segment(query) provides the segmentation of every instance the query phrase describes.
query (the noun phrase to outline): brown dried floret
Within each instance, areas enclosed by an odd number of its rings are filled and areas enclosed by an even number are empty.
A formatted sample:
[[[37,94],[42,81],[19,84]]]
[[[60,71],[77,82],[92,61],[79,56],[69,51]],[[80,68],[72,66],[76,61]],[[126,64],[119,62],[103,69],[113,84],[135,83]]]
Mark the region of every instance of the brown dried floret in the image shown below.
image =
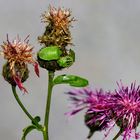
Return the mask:
[[[43,13],[41,17],[42,17],[42,22],[47,23],[46,29],[43,35],[38,38],[40,43],[44,43],[46,47],[47,46],[52,45],[57,45],[61,47],[62,49],[63,50],[67,45],[72,44],[71,41],[71,34],[69,28],[70,27],[72,22],[76,20],[72,17],[71,19],[71,13],[70,9],[66,9],[58,8],[58,9],[54,7],[50,6],[49,8],[49,12],[47,12]]]
[[[7,41],[2,43],[4,44],[2,45],[1,46],[3,50],[1,53],[7,61],[6,65],[4,66],[5,70],[3,70],[3,72],[7,72],[11,74],[7,77],[3,77],[7,80],[10,76],[10,80],[14,80],[17,85],[18,85],[21,90],[23,89],[25,92],[25,88],[21,86],[23,85],[21,84],[22,80],[26,78],[24,77],[23,77],[26,72],[27,70],[28,72],[27,64],[29,63],[34,65],[34,68],[37,75],[39,76],[38,64],[35,59],[34,61],[32,50],[33,52],[33,48],[29,43],[29,36],[27,36],[25,40],[21,42],[21,39],[20,41],[19,37],[11,42],[9,40],[7,34]],[[15,83],[13,82],[6,80],[10,83]],[[6,75],[8,74],[3,74],[3,76]],[[27,74],[26,75],[28,78]]]
[[[52,25],[57,28],[60,28],[65,30],[66,29],[70,26],[71,26],[71,22],[76,20],[73,18],[69,18],[71,17],[71,13],[70,9],[66,9],[58,8],[58,9],[54,7],[50,6],[49,8],[49,12],[44,12],[46,13],[42,14],[42,22],[44,22]]]

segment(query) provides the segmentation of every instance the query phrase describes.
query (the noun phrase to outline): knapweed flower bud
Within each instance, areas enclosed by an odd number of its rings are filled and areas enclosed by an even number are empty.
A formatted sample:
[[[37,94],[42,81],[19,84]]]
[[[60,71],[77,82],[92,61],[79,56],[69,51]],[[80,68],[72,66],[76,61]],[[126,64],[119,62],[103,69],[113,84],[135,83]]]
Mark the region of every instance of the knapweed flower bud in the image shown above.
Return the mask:
[[[74,58],[70,56],[71,52],[72,51],[66,48],[68,45],[72,45],[71,40],[71,34],[69,29],[71,25],[72,22],[75,21],[74,18],[71,18],[71,11],[68,9],[57,8],[50,6],[49,8],[49,12],[45,12],[41,17],[42,17],[42,22],[46,23],[46,29],[43,35],[38,37],[39,42],[42,44],[43,44],[43,48],[39,50],[37,58],[38,58],[39,65],[43,68],[53,71],[58,70],[60,70],[64,68],[69,67],[73,64],[74,60]],[[49,57],[47,55],[51,55],[52,60],[45,59]],[[42,52],[44,57],[46,55],[46,57],[42,58],[40,55]],[[45,50],[45,47],[49,49]],[[42,51],[46,50],[45,51],[45,52]],[[61,54],[59,53],[60,51],[61,53]],[[59,58],[58,56],[59,54]]]
[[[33,58],[33,54],[32,51],[33,49],[29,43],[28,45],[29,40],[28,39],[29,35],[22,43],[21,40],[20,41],[19,37],[11,42],[9,40],[7,34],[7,41],[2,44],[1,46],[3,50],[1,54],[2,54],[7,61],[6,63],[3,67],[3,76],[7,82],[8,81],[11,85],[16,85],[22,90],[25,92],[27,92],[27,90],[23,87],[22,83],[27,79],[29,75],[29,71],[27,65],[28,63],[33,64],[35,72],[39,76],[38,64],[37,63]]]
[[[95,132],[97,131],[101,131],[107,128],[109,123],[110,123],[110,119],[109,118],[103,119],[105,120],[99,119],[99,118],[103,116],[102,112],[95,112],[91,113],[86,113],[85,116],[85,124],[89,129],[89,133],[87,138],[90,139]]]
[[[20,89],[24,88],[25,92],[27,90],[23,87],[22,87],[21,83],[22,83],[27,80],[27,79],[29,76],[29,71],[27,67],[27,65],[23,66],[23,67],[16,65],[15,66],[15,71],[18,71],[18,75],[13,76],[11,72],[9,63],[5,62],[7,63],[3,66],[2,76],[3,74],[4,79],[10,83],[11,85],[16,86],[16,82],[20,88]]]

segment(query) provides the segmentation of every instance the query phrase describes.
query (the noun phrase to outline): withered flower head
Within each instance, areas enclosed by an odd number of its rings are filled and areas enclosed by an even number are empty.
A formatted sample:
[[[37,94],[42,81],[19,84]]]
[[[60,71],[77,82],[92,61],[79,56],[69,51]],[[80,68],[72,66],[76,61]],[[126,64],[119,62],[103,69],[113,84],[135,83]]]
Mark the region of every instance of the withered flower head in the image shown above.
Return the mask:
[[[71,41],[71,34],[69,30],[69,26],[70,27],[72,22],[76,20],[72,17],[71,19],[71,11],[68,9],[57,8],[50,6],[49,8],[49,12],[47,12],[43,13],[41,17],[42,17],[42,22],[47,23],[46,30],[44,34],[40,37],[38,38],[40,43],[44,43],[46,46],[53,45],[57,45],[61,47],[64,47],[68,45],[68,44],[72,44]]]
[[[49,12],[44,12],[46,13],[42,14],[42,21],[47,23],[52,24],[57,28],[65,28],[65,29],[69,27],[70,26],[72,21],[74,21],[74,18],[70,18],[71,14],[71,11],[68,9],[64,9],[60,8],[56,9],[55,7],[50,6],[49,8]]]
[[[11,42],[9,40],[7,34],[7,41],[2,44],[4,45],[1,45],[2,49],[3,49],[2,54],[4,55],[4,59],[8,60],[7,61],[3,68],[3,75],[6,80],[11,84],[14,85],[18,85],[19,88],[25,92],[27,92],[25,88],[23,87],[22,82],[23,82],[28,78],[28,74],[29,72],[27,66],[28,63],[33,64],[36,73],[39,77],[38,63],[34,60],[32,51],[33,49],[29,43],[29,37],[28,35],[24,41],[21,41],[19,38],[19,37]]]

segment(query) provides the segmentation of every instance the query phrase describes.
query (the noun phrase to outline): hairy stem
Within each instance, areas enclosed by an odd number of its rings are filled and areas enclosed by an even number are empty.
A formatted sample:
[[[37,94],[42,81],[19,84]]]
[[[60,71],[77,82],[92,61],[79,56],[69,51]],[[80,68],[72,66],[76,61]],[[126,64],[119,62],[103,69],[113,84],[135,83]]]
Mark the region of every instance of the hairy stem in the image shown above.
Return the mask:
[[[49,122],[49,115],[50,111],[51,99],[53,84],[54,72],[52,71],[48,71],[48,92],[46,106],[45,116],[44,125],[46,128],[47,139],[43,139],[45,140],[49,140],[48,128]]]

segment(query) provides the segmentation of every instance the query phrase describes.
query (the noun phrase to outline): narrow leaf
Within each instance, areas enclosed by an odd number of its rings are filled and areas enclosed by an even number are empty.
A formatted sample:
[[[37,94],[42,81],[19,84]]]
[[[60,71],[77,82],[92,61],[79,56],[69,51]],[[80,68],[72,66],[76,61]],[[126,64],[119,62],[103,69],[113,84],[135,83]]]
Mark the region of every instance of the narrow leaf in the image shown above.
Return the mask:
[[[84,87],[88,85],[88,81],[85,79],[80,77],[76,77],[76,80],[72,81],[69,82],[70,85],[76,87]]]
[[[27,134],[31,132],[32,130],[36,129],[36,126],[32,125],[29,126],[23,129],[23,133],[22,138],[21,140],[26,140],[26,138]]]
[[[78,76],[72,75],[59,75],[61,76],[57,76],[54,80],[54,84],[69,84],[70,86],[79,87],[84,87],[88,85],[88,81],[85,79]]]

